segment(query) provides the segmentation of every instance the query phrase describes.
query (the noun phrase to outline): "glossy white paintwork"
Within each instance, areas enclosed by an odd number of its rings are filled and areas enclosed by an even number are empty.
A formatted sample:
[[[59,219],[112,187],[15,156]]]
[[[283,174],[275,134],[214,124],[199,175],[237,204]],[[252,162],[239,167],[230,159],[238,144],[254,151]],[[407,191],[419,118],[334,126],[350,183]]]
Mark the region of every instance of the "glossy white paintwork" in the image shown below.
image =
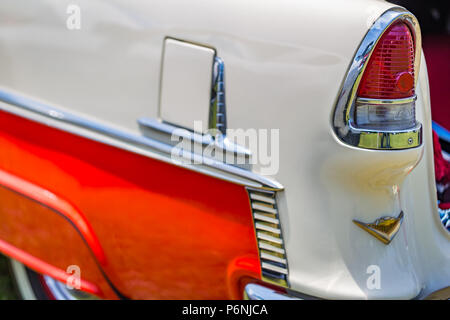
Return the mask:
[[[285,191],[280,194],[280,214],[285,238],[292,289],[315,296],[329,298],[413,298],[450,285],[450,237],[440,224],[437,214],[432,155],[429,99],[425,62],[421,67],[417,101],[418,119],[424,126],[424,147],[405,151],[385,151],[363,150],[342,144],[335,136],[331,128],[331,116],[341,84],[354,53],[372,21],[392,5],[383,1],[339,0],[306,1],[292,0],[232,0],[210,1],[191,0],[115,1],[76,0],[81,9],[81,30],[69,31],[66,27],[66,7],[71,1],[31,1],[2,0],[0,11],[0,84],[128,131],[138,132],[136,120],[141,117],[157,118],[160,67],[163,39],[167,36],[210,45],[225,62],[226,76],[228,128],[280,129],[280,155],[279,172],[273,177],[285,186]],[[352,219],[370,222],[384,215],[397,216],[400,209],[405,211],[405,221],[391,245],[386,246],[353,224]],[[381,286],[379,290],[369,290],[366,285],[369,276],[366,272],[369,265],[379,265],[381,272]],[[189,115],[189,109],[179,108],[180,115]],[[254,172],[260,172],[262,167],[255,165]]]

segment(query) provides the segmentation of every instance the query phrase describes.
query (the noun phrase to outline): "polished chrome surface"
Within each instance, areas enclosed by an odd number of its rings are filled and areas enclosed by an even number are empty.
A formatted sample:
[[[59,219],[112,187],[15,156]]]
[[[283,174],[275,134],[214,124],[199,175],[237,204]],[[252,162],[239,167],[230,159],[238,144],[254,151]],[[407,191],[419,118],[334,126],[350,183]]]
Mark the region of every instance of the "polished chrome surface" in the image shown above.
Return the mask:
[[[138,123],[144,136],[175,147],[179,144],[182,146],[186,145],[195,151],[201,156],[207,147],[210,151],[212,148],[218,152],[217,154],[222,155],[221,162],[227,160],[227,164],[236,166],[247,170],[251,169],[250,161],[251,153],[249,150],[232,142],[220,133],[215,136],[209,133],[203,134],[159,121],[155,119],[142,118],[138,119]],[[183,143],[180,144],[181,139]]]
[[[358,226],[369,233],[382,242],[387,245],[391,242],[399,230],[404,217],[403,210],[396,218],[390,217],[383,217],[378,219],[371,223],[365,223],[355,220],[352,221]]]
[[[417,98],[416,94],[413,96],[408,98],[400,99],[377,99],[365,98],[357,97],[356,100],[358,102],[370,104],[383,104],[381,105],[390,104],[390,105],[397,104],[402,104],[414,102]]]
[[[301,300],[301,299],[275,290],[258,284],[250,283],[245,286],[244,293],[244,299],[247,300]]]
[[[69,289],[65,284],[50,277],[45,275],[43,275],[44,282],[50,292],[56,300],[97,300],[98,298],[85,292],[74,289]]]
[[[213,78],[211,98],[209,117],[209,129],[218,130],[222,135],[226,135],[227,124],[226,117],[225,89],[225,78],[224,63],[222,59],[216,56],[215,58],[213,70]]]
[[[200,155],[193,154],[187,151],[182,152],[182,156],[188,160],[186,163],[173,161],[170,156],[174,147],[168,144],[143,136],[132,133],[104,124],[100,122],[76,115],[11,91],[4,88],[0,88],[0,102],[6,103],[6,105],[0,106],[0,110],[18,115],[63,130],[119,148],[132,152],[144,155],[162,161],[179,166],[224,180],[241,185],[272,190],[282,190],[283,186],[279,183],[269,178],[254,173],[250,171],[209,158],[204,158]],[[194,158],[196,164],[192,165],[188,163]],[[61,122],[68,125],[61,126]]]
[[[416,147],[420,146],[422,143],[422,125],[416,122],[416,126],[410,129],[405,130],[387,131],[381,131],[359,128],[355,128],[352,123],[349,123],[349,127],[352,133],[347,136],[346,141],[357,147],[369,149],[374,149],[389,150],[402,149]]]
[[[185,149],[189,148],[198,154],[205,155],[205,150],[208,150],[207,154],[212,153],[208,151],[214,150],[215,159],[247,170],[251,170],[251,164],[250,162],[251,154],[250,150],[236,144],[227,138],[226,133],[227,128],[226,117],[224,63],[221,58],[215,56],[214,61],[211,90],[211,98],[209,112],[209,120],[207,132],[202,132],[201,128],[188,129],[155,119],[141,118],[137,120],[143,135],[150,138],[163,143]]]
[[[262,190],[247,188],[248,193],[252,210],[256,236],[257,240],[262,271],[262,280],[271,283],[288,288],[288,266],[281,225],[279,217],[276,199],[276,193]]]
[[[345,78],[338,97],[332,121],[334,130],[339,139],[348,144],[361,148],[382,150],[414,148],[422,145],[422,127],[420,123],[416,123],[416,126],[408,130],[390,131],[380,131],[359,129],[354,125],[353,116],[357,90],[367,64],[380,38],[389,26],[398,21],[403,21],[414,31],[413,34],[415,41],[415,84],[416,86],[420,67],[421,43],[421,37],[420,28],[417,19],[409,12],[402,8],[396,7],[386,11],[376,20],[367,33],[362,42],[355,55]],[[401,103],[405,103],[405,99],[389,100],[367,99],[376,103],[388,103],[392,104]],[[415,97],[410,97],[408,101],[413,102]],[[389,142],[395,140],[395,145]],[[367,101],[361,98],[360,101]]]

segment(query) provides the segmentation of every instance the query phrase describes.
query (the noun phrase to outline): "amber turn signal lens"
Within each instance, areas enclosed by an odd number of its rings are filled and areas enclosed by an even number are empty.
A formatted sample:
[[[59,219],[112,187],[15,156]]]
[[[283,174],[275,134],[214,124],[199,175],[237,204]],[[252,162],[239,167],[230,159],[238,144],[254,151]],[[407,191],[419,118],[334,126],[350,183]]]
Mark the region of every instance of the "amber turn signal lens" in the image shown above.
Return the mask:
[[[397,76],[396,81],[396,87],[400,92],[404,93],[409,92],[413,89],[414,85],[414,78],[411,73],[407,72],[402,72]]]

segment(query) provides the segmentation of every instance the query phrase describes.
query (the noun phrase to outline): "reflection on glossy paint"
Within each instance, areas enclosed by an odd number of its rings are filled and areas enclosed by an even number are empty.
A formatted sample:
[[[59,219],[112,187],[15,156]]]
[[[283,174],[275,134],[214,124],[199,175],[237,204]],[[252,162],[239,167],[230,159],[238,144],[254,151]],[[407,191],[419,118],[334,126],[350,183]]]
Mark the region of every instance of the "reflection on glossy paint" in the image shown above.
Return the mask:
[[[131,298],[168,299],[221,299],[230,298],[227,270],[230,262],[239,257],[248,256],[258,260],[258,255],[247,193],[244,187],[219,180],[165,163],[127,152],[41,125],[7,113],[0,112],[0,168],[31,182],[39,182],[40,186],[57,195],[62,195],[83,213],[99,240],[104,251],[107,263],[103,269],[116,288],[124,295]],[[53,231],[54,223],[41,220],[40,227],[17,233],[25,243],[22,234],[29,234],[28,240],[34,238],[36,233]],[[255,277],[255,272],[242,270],[242,276]]]

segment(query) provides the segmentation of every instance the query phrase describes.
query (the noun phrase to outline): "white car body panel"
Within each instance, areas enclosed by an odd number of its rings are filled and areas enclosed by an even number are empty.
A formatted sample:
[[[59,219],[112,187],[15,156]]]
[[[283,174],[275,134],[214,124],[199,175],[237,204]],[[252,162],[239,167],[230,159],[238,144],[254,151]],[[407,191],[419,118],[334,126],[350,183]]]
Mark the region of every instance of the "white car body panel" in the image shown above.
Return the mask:
[[[3,0],[0,20],[0,85],[59,106],[64,109],[130,132],[140,133],[136,120],[141,117],[158,118],[159,81],[163,39],[168,36],[211,46],[225,62],[228,128],[280,129],[279,171],[273,178],[285,187],[280,194],[280,212],[289,266],[289,281],[292,290],[317,297],[346,299],[387,298],[409,299],[426,295],[450,284],[450,236],[440,223],[437,211],[433,161],[430,104],[425,63],[422,59],[416,103],[417,119],[424,125],[424,143],[422,147],[400,151],[377,151],[360,149],[343,144],[332,131],[331,118],[339,90],[355,51],[373,21],[393,5],[383,1],[368,0],[364,1],[296,1],[292,0],[246,1],[155,0],[151,1],[76,1],[81,9],[81,30],[68,30],[66,25],[68,1],[9,1]],[[387,246],[353,224],[352,219],[371,222],[382,216],[397,216],[401,209],[405,212],[405,219],[395,239]],[[369,289],[367,268],[372,265],[380,267],[381,284],[379,289]],[[179,107],[180,116],[188,119],[191,110]],[[253,169],[257,174],[262,168],[257,165]],[[180,96],[187,94],[180,88]]]

